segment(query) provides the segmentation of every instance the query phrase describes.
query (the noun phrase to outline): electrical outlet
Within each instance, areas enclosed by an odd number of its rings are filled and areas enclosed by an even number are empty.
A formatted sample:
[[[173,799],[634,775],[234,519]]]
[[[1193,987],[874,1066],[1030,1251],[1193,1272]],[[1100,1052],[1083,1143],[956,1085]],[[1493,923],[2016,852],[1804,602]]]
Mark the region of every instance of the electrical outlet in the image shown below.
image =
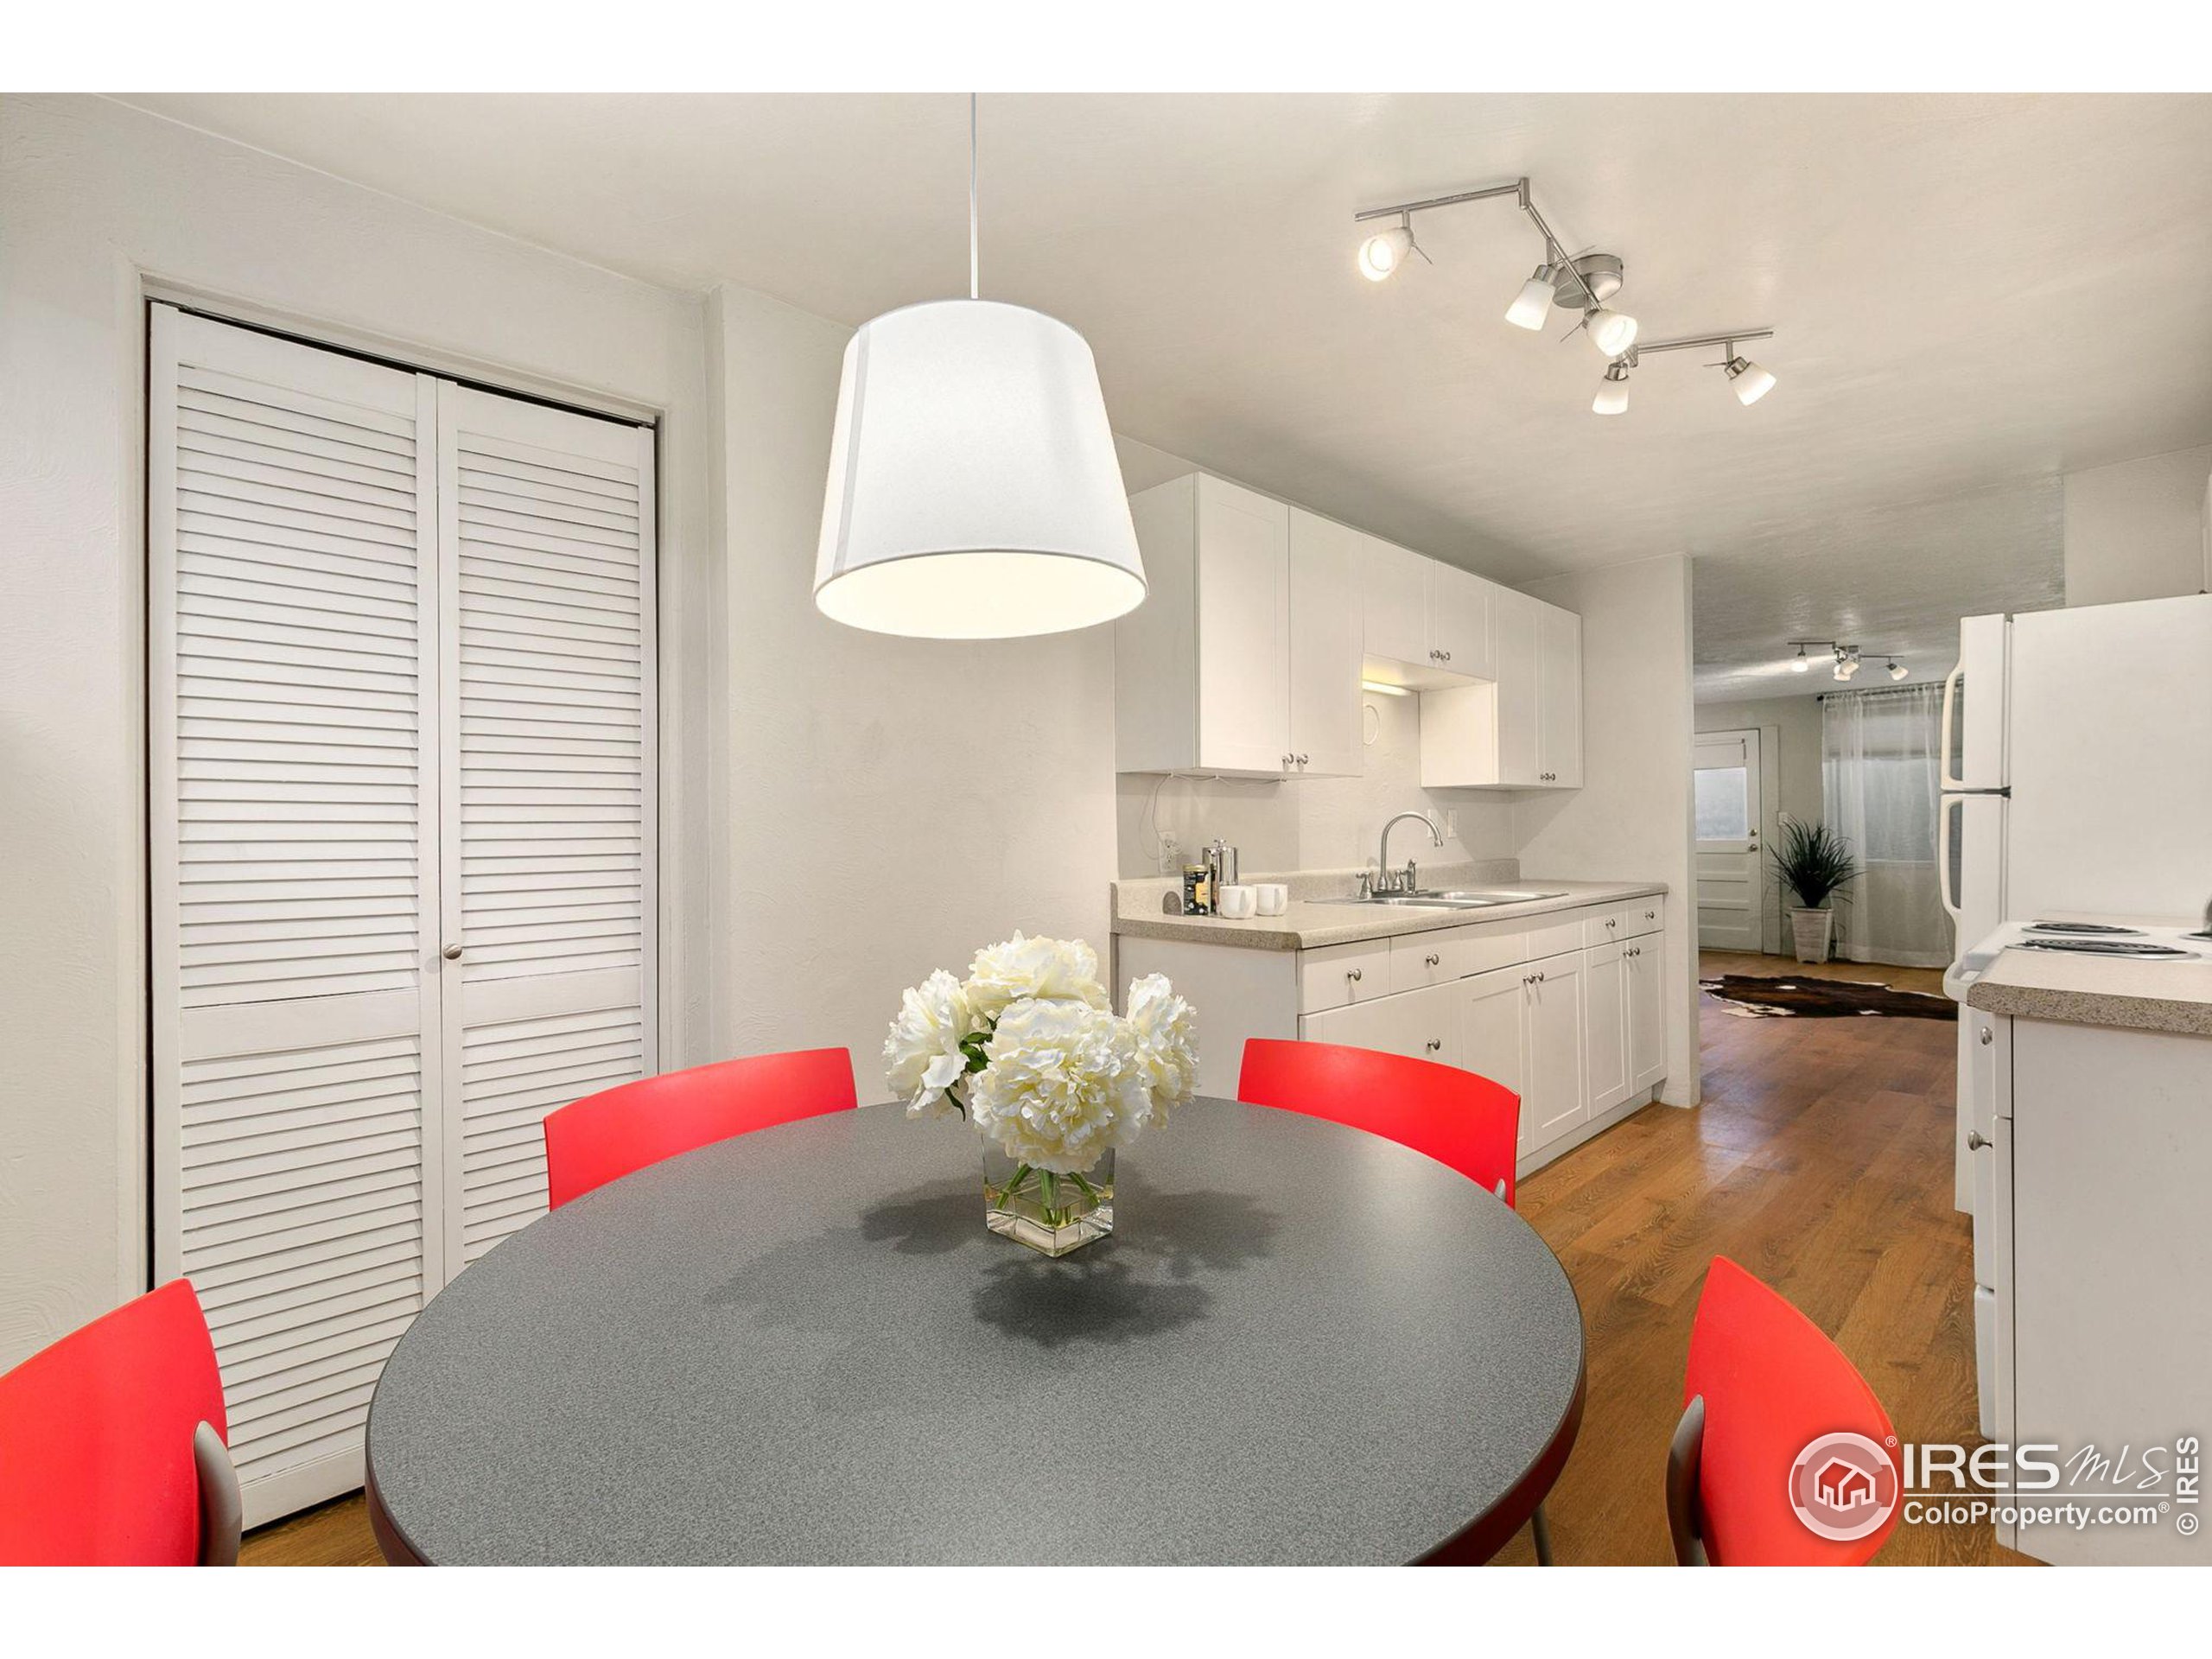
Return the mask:
[[[1447,837],[1454,837],[1457,834],[1457,810],[1447,808],[1442,815],[1444,832]]]
[[[1172,831],[1162,831],[1159,836],[1159,868],[1161,874],[1180,874],[1179,846],[1177,836]]]

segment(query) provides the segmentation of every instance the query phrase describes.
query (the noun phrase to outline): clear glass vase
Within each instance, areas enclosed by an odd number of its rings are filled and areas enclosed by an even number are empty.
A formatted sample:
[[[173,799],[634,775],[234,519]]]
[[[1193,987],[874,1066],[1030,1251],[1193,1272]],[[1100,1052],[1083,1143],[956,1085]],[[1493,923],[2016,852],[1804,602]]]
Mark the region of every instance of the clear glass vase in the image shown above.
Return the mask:
[[[987,1141],[982,1148],[986,1224],[989,1230],[1014,1239],[1048,1256],[1058,1257],[1112,1233],[1115,1152],[1109,1147],[1091,1167],[1078,1173],[1055,1173],[1021,1164]]]

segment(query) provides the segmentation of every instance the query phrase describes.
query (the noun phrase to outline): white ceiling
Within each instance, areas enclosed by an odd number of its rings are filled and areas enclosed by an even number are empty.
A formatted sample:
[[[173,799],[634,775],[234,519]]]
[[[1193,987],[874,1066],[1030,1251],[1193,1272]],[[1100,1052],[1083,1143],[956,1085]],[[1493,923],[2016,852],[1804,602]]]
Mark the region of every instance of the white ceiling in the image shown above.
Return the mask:
[[[1118,430],[1504,580],[1681,551],[1696,555],[1701,694],[1758,695],[1770,687],[1752,667],[1791,633],[1874,632],[1931,662],[1956,614],[2054,601],[2061,544],[2053,478],[2064,470],[2202,443],[2212,432],[2212,309],[2199,302],[2212,244],[2212,98],[1839,96],[985,96],[982,107],[982,291],[1060,315],[1090,340]],[[696,289],[731,280],[845,322],[965,286],[966,101],[963,96],[318,96],[156,94],[130,102],[656,283]],[[1601,364],[1592,346],[1508,327],[1500,313],[1541,251],[1535,231],[1503,200],[1424,215],[1419,235],[1435,262],[1376,287],[1354,272],[1355,208],[1505,181],[1525,172],[1556,232],[1627,259],[1622,297],[1649,337],[1772,325],[1779,337],[1750,348],[1782,381],[1758,407],[1739,409],[1702,352],[1647,359],[1621,420],[1586,412]]]

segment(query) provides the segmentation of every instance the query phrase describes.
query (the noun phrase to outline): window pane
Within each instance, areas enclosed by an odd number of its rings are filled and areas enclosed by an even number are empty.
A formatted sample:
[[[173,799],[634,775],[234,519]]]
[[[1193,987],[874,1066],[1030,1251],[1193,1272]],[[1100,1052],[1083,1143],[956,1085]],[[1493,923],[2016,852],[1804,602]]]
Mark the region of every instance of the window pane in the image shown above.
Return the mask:
[[[1694,772],[1696,834],[1699,840],[1741,840],[1748,837],[1749,823],[1746,767],[1699,768]]]

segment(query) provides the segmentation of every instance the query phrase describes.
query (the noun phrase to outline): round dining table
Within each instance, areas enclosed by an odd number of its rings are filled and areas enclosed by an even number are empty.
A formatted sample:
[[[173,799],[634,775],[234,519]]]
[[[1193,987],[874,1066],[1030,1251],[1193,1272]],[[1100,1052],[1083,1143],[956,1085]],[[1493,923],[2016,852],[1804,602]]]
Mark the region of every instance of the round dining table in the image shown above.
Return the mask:
[[[912,1122],[895,1106],[832,1113],[706,1146],[588,1192],[508,1238],[442,1289],[397,1344],[376,1388],[365,1437],[371,1518],[389,1558],[439,1563],[1389,1563],[1484,1560],[1531,1516],[1567,1458],[1582,1415],[1586,1351],[1578,1302],[1560,1262],[1529,1225],[1484,1186],[1397,1143],[1305,1115],[1201,1098],[1119,1154],[1113,1235],[1055,1261],[985,1230],[977,1137],[959,1120]]]

